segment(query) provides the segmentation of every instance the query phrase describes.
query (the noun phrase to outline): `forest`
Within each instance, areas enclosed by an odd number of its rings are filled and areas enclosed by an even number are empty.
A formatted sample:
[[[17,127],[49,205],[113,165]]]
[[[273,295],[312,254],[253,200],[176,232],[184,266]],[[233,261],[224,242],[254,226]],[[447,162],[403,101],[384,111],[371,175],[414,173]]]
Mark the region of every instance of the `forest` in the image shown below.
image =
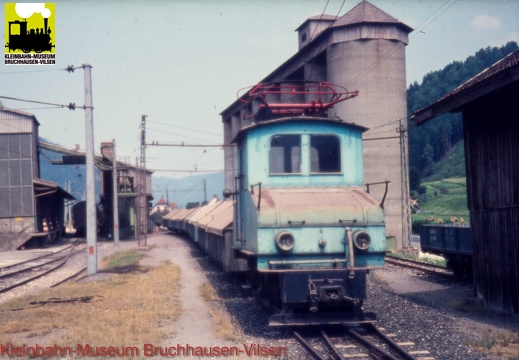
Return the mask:
[[[463,144],[463,130],[461,113],[448,113],[431,120],[420,126],[414,126],[409,122],[408,126],[409,132],[409,169],[411,190],[417,190],[423,181],[437,180],[441,178],[465,176]],[[501,47],[488,47],[478,51],[464,61],[455,61],[447,65],[441,70],[430,72],[424,76],[421,84],[415,82],[408,87],[407,94],[408,120],[413,112],[429,105],[501,59],[518,49],[517,43],[510,42]]]

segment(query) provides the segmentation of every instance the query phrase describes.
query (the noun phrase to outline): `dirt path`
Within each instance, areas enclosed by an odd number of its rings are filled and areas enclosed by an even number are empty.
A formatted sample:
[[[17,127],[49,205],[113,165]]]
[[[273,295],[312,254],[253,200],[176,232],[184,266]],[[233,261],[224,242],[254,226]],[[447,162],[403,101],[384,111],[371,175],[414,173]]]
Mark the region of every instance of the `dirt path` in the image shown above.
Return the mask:
[[[214,336],[214,324],[210,315],[210,305],[201,298],[199,292],[199,287],[208,280],[198,264],[197,257],[201,255],[188,240],[164,233],[156,233],[148,238],[148,245],[150,249],[147,253],[147,257],[141,260],[141,264],[147,266],[155,266],[161,263],[168,261],[177,266],[181,269],[181,284],[180,299],[182,303],[182,313],[179,319],[171,324],[171,329],[175,336],[165,341],[164,346],[188,345],[205,347],[214,346],[228,346],[237,344],[227,342]]]

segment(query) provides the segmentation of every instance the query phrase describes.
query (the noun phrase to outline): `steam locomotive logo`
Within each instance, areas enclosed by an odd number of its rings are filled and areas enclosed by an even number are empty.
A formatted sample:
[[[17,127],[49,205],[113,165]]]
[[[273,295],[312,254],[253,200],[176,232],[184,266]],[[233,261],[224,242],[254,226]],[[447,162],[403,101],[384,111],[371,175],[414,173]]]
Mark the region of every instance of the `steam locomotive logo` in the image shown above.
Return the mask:
[[[53,42],[55,34],[55,14],[55,3],[5,3],[5,54],[13,53],[55,53],[55,46]]]

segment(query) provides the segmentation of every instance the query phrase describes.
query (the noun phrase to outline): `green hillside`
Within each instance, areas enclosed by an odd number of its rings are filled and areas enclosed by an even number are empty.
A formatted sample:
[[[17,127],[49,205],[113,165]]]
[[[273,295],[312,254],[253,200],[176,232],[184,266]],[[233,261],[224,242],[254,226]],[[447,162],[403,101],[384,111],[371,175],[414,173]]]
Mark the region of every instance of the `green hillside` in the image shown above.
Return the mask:
[[[469,213],[467,205],[466,178],[451,178],[421,183],[420,192],[417,196],[420,208],[419,212],[412,215],[413,232],[418,233],[418,228],[421,224],[426,223],[442,221],[445,223],[449,223],[453,221],[464,222],[469,223]]]

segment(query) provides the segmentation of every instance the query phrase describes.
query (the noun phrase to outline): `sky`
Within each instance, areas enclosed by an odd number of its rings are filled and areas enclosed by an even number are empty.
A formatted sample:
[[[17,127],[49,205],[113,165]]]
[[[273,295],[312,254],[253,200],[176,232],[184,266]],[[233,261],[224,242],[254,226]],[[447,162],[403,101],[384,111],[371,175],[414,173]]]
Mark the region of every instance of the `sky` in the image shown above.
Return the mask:
[[[93,0],[87,1],[55,1],[55,33],[56,65],[41,66],[0,64],[0,95],[66,105],[70,103],[84,106],[84,70],[80,68],[71,73],[64,70],[70,65],[77,67],[89,63],[92,67],[92,87],[94,111],[94,140],[96,153],[100,152],[100,141],[116,139],[118,160],[134,164],[140,153],[140,127],[142,115],[146,115],[146,142],[216,145],[223,143],[223,130],[220,113],[235,100],[239,90],[257,83],[297,52],[297,34],[294,30],[309,17],[323,13],[342,16],[361,0],[241,0],[174,0],[126,1]],[[406,51],[407,83],[418,82],[429,72],[441,69],[452,61],[461,61],[484,47],[502,46],[511,41],[519,42],[519,0],[369,0],[372,4],[413,28]],[[65,108],[1,99],[3,106],[33,113],[40,123],[40,136],[68,148],[85,148],[85,113],[81,108],[72,111]],[[223,170],[223,151],[217,147],[184,148],[148,146],[146,150],[148,168],[155,170],[158,176],[181,177],[190,175],[190,171]]]

